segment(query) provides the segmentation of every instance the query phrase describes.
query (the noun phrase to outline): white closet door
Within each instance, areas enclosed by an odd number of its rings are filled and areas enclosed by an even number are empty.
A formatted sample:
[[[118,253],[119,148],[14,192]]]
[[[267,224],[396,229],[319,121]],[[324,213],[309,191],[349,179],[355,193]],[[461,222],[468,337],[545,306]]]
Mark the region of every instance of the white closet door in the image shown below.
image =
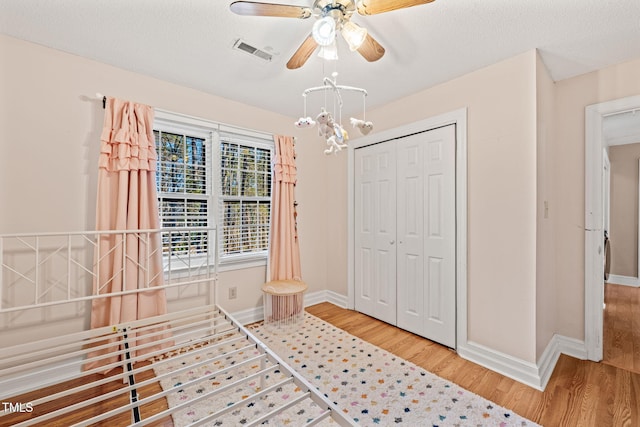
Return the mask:
[[[425,281],[424,240],[425,218],[425,146],[423,142],[425,133],[404,137],[397,142],[397,236],[398,240],[397,259],[397,280],[398,284],[397,293],[397,326],[401,328],[420,335],[424,335],[425,297],[426,293],[424,285]]]
[[[403,138],[398,141],[398,214],[397,228],[398,232],[398,326],[450,347],[455,347],[456,292],[455,259],[455,126],[452,125]]]
[[[355,150],[355,222],[356,226],[355,239],[355,306],[356,310],[389,323],[396,324],[396,163],[394,144],[378,144]]]

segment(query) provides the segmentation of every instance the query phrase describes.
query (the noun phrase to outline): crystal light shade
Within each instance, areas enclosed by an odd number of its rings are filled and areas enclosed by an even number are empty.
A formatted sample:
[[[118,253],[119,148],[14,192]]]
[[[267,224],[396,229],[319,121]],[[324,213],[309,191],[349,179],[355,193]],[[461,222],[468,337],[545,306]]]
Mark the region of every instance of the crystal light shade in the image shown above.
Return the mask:
[[[343,37],[347,43],[351,51],[357,50],[363,43],[367,36],[367,30],[361,27],[350,21],[347,21],[343,24],[341,32]]]
[[[314,23],[312,30],[312,35],[315,41],[321,46],[327,46],[335,41],[335,36],[336,24],[333,18],[329,16],[325,16]]]

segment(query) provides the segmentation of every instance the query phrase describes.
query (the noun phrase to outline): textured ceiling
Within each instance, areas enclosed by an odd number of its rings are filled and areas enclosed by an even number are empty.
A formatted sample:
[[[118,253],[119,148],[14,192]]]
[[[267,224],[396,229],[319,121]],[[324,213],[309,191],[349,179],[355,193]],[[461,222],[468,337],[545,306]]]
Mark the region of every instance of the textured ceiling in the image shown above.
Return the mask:
[[[322,85],[322,79],[338,68],[338,83],[365,88],[368,92],[367,108],[372,108],[537,47],[554,80],[559,80],[640,57],[640,0],[437,0],[430,4],[368,17],[354,15],[353,21],[367,28],[372,36],[386,48],[385,57],[371,64],[342,44],[339,48],[340,61],[326,63],[313,55],[305,66],[297,70],[287,70],[285,64],[310,31],[314,18],[302,19],[236,16],[229,11],[230,0],[122,0],[99,1],[79,0],[1,0],[0,5],[0,33],[68,52],[297,118],[302,114],[304,88]],[[274,55],[272,61],[266,62],[232,48],[237,38]],[[311,0],[270,1],[310,6]],[[356,112],[362,108],[358,99]]]

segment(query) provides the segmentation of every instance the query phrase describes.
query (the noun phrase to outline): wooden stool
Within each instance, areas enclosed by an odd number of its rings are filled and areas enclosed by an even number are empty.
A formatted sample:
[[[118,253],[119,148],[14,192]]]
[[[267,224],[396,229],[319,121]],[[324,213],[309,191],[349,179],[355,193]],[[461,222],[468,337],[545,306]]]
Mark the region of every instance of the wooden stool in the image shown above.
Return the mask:
[[[304,281],[292,280],[278,280],[267,282],[262,285],[264,314],[264,324],[277,327],[286,327],[299,324],[304,322],[304,293],[308,287]]]

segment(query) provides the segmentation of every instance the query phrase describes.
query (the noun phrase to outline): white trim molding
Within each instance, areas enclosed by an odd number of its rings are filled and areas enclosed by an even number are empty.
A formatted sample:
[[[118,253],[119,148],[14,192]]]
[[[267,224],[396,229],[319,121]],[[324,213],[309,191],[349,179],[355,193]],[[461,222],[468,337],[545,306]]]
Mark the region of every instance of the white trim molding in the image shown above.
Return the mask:
[[[347,308],[347,296],[328,290],[305,293],[304,298],[304,306],[307,307],[325,302],[329,302],[342,308]],[[264,320],[264,311],[263,306],[259,306],[231,313],[231,314],[240,324],[245,325]]]
[[[4,378],[4,389],[0,391],[0,401],[12,401],[12,398],[33,390],[34,382],[39,388],[43,388],[61,383],[77,377],[81,374],[80,364],[84,357],[80,355],[70,359],[65,359],[62,361],[58,361],[50,365],[41,365],[15,374],[11,374]],[[33,382],[25,381],[25,377],[29,377],[33,378]]]
[[[304,303],[305,307],[325,302],[331,303],[342,308],[347,308],[347,296],[328,290],[319,291],[305,294],[305,298]]]
[[[461,357],[540,391],[544,390],[562,353],[583,360],[587,359],[586,342],[555,334],[552,338],[547,347],[536,363],[528,362],[500,352],[471,341],[458,344],[457,353]],[[342,308],[347,308],[348,298],[344,295],[328,290],[305,293],[304,304],[306,308],[326,301]],[[233,317],[240,323],[245,325],[263,320],[263,307],[261,306],[232,313]]]
[[[463,358],[538,390],[543,391],[546,387],[561,354],[565,354],[583,360],[587,357],[585,342],[555,334],[552,338],[547,347],[536,363],[528,362],[494,350],[473,342],[468,342],[464,345],[459,345],[458,354]]]
[[[522,383],[538,390],[543,390],[537,365],[494,350],[477,343],[470,341],[465,344],[459,344],[457,352],[462,358],[478,364],[498,373]]]
[[[619,275],[610,274],[607,283],[635,287],[640,287],[640,279],[636,277],[623,276]]]
[[[603,130],[602,126],[604,117],[640,108],[640,96],[633,96],[611,101],[590,105],[585,108],[585,252],[585,291],[584,295],[585,307],[585,344],[588,359],[594,361],[602,361],[603,353],[603,314],[604,292],[604,259],[603,242],[604,238],[603,197],[603,184],[602,180],[603,162],[603,150],[606,145],[603,136]]]

